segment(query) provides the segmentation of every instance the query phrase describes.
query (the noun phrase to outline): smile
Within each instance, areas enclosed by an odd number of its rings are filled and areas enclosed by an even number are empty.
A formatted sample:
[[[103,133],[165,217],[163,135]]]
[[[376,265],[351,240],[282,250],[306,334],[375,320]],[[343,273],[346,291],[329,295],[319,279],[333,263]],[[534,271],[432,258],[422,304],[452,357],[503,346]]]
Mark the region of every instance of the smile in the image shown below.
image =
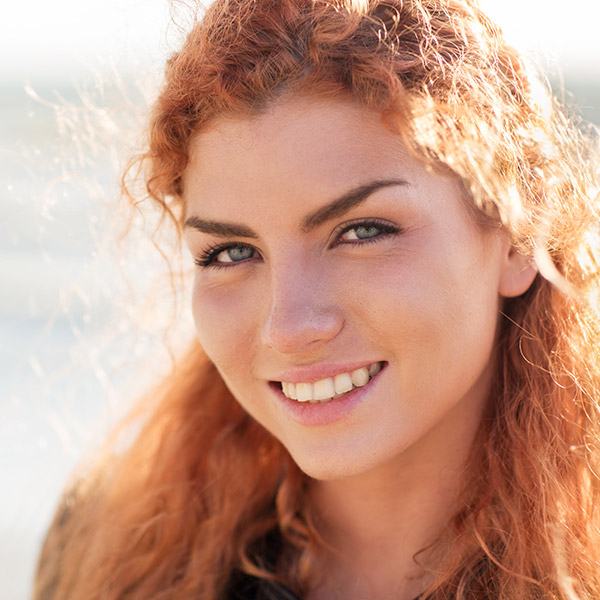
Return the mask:
[[[383,366],[383,362],[375,362],[368,366],[362,367],[350,372],[339,373],[333,377],[326,378],[312,382],[301,382],[297,383],[281,382],[282,393],[288,398],[300,402],[320,403],[326,402],[349,392],[356,388],[365,386],[368,382],[380,372]]]

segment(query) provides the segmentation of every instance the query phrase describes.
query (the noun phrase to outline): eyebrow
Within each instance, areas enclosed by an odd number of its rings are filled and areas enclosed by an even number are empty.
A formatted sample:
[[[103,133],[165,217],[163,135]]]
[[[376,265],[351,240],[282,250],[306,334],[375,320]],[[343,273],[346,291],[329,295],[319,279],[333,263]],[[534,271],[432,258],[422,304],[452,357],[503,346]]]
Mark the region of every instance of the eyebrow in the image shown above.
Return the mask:
[[[406,180],[396,179],[378,180],[357,187],[350,190],[331,202],[320,208],[305,218],[302,225],[302,230],[308,232],[329,220],[341,216],[362,203],[372,194],[379,189],[396,185],[405,186],[410,185]]]
[[[394,186],[410,186],[409,182],[402,179],[385,179],[370,182],[351,189],[307,216],[302,223],[302,230],[307,233],[324,223],[334,218],[341,216],[362,203],[378,189]],[[248,227],[240,224],[200,219],[199,217],[192,216],[185,221],[184,226],[193,228],[198,231],[223,237],[242,237],[258,239],[258,234]]]
[[[190,227],[200,232],[216,235],[222,237],[242,237],[258,239],[259,236],[251,229],[243,225],[232,223],[214,221],[201,219],[193,215],[184,222],[184,227]]]

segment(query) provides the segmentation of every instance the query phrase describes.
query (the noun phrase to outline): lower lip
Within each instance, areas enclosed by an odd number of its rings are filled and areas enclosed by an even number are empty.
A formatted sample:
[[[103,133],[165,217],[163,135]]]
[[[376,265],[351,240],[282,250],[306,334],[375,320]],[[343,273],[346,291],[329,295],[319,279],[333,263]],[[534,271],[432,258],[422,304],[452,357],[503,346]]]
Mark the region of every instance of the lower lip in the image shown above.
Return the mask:
[[[332,424],[346,416],[359,404],[364,401],[377,384],[388,363],[386,363],[380,372],[364,386],[356,388],[340,397],[324,402],[313,403],[307,402],[301,402],[287,398],[283,393],[279,383],[271,383],[270,387],[274,391],[286,412],[298,423],[309,426],[320,426]]]

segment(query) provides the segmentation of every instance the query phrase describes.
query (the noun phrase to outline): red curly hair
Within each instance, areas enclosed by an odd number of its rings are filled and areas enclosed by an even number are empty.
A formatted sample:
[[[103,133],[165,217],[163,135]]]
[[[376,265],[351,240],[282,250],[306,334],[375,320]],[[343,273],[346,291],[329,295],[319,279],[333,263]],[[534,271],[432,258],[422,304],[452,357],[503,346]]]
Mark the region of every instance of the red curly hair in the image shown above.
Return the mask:
[[[500,360],[492,391],[492,407],[481,425],[471,460],[464,505],[445,534],[449,549],[423,599],[567,600],[600,598],[600,519],[598,503],[600,463],[600,261],[598,149],[568,122],[530,68],[471,0],[216,0],[167,64],[165,84],[153,108],[146,152],[134,161],[129,173],[145,180],[148,199],[180,228],[185,216],[181,185],[191,140],[222,115],[255,115],[283,94],[306,93],[331,97],[350,96],[376,111],[425,164],[451,171],[462,182],[474,216],[504,225],[521,251],[535,257],[540,273],[527,293],[505,304],[498,341]],[[279,580],[301,596],[319,576],[320,537],[305,495],[306,480],[281,444],[241,410],[196,341],[163,383],[144,401],[146,416],[141,431],[126,450],[112,453],[74,485],[59,508],[40,558],[35,600],[106,600],[213,599],[221,597],[235,571]],[[276,528],[284,544],[283,559],[270,566],[260,551],[261,540]]]

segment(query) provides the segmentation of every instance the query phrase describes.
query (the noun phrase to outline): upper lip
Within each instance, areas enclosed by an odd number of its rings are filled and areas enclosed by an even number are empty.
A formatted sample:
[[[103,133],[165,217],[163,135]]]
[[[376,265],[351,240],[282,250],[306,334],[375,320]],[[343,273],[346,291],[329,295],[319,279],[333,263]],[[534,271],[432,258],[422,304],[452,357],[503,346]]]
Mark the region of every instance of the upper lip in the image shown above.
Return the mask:
[[[288,368],[280,372],[278,376],[271,379],[273,381],[292,383],[296,383],[313,382],[332,377],[341,373],[351,372],[362,367],[368,367],[372,364],[378,362],[385,362],[376,360],[334,364],[322,364],[305,367]]]

